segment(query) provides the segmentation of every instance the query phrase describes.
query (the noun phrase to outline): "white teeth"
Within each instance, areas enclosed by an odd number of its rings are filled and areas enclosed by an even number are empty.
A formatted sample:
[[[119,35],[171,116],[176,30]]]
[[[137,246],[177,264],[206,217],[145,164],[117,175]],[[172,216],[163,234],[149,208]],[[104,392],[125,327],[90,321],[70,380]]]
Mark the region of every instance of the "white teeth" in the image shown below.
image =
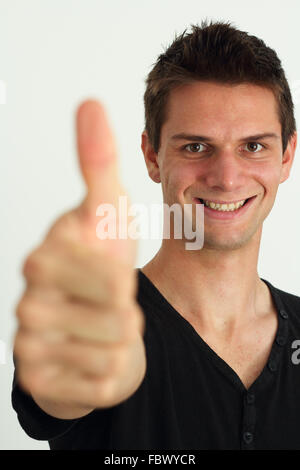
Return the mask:
[[[204,202],[206,206],[219,211],[233,211],[238,209],[244,204],[246,200],[242,200],[237,203],[224,204],[220,204],[207,201],[204,201]]]

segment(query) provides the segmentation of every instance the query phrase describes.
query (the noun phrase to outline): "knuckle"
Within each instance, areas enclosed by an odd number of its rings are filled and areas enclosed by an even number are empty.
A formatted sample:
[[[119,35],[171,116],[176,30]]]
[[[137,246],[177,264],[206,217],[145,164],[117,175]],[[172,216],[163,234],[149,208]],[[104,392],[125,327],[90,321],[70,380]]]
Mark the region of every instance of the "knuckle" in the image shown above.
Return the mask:
[[[27,277],[31,277],[32,274],[36,272],[36,271],[39,267],[38,265],[37,254],[37,250],[35,250],[28,255],[23,264],[23,274],[27,279]]]
[[[54,382],[58,389],[60,385],[60,377],[58,376],[59,366],[47,363],[37,365],[35,364],[32,366],[27,364],[27,372],[23,375],[27,383],[27,386],[30,390],[31,394],[36,394],[40,396],[45,398],[51,394],[52,385]]]
[[[34,339],[29,335],[25,333],[19,333],[16,338],[14,346],[14,353],[19,360],[29,362],[37,362],[47,357],[47,349],[43,343],[39,340]]]
[[[24,340],[24,335],[20,333],[18,334],[17,334],[14,345],[14,355],[15,355],[17,359],[22,360],[27,353],[26,342],[26,340]]]
[[[50,280],[50,272],[48,259],[43,252],[41,247],[30,253],[26,259],[23,265],[23,269],[22,271],[24,276],[27,281],[42,283],[44,283]]]
[[[40,314],[40,310],[41,309],[37,308],[36,301],[28,295],[24,295],[18,304],[16,310],[16,316],[20,324],[26,327],[32,327],[37,326]]]
[[[28,315],[30,315],[30,313],[32,309],[32,304],[31,302],[26,295],[24,295],[19,302],[16,308],[16,316],[20,323],[24,324],[27,323]]]
[[[20,366],[18,370],[18,381],[22,387],[26,391],[31,394],[39,393],[39,394],[44,391],[42,376],[38,370],[31,368],[27,366],[25,368],[21,366]]]

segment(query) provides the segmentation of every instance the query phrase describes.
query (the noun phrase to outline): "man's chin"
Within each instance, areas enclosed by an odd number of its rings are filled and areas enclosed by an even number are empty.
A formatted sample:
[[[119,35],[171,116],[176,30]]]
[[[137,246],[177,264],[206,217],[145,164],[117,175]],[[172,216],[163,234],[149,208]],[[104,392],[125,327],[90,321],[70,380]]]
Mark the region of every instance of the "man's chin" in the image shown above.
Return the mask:
[[[204,240],[203,249],[211,250],[216,251],[228,252],[238,250],[244,248],[249,242],[250,237],[228,238],[222,237],[204,236]]]

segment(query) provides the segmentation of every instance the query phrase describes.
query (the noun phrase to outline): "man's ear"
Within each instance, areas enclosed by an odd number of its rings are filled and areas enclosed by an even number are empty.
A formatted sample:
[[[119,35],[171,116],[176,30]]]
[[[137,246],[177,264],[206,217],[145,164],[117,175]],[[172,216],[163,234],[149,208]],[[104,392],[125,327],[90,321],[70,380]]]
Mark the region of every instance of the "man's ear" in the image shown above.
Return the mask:
[[[287,146],[282,158],[282,163],[281,176],[280,183],[281,183],[287,180],[289,176],[294,158],[297,144],[297,132],[295,132],[290,138],[288,142]]]
[[[141,146],[144,156],[145,161],[148,171],[148,173],[150,177],[154,182],[159,183],[161,182],[160,175],[160,171],[159,166],[157,162],[158,158],[158,155],[154,150],[151,144],[150,144],[148,136],[146,131],[142,132]]]

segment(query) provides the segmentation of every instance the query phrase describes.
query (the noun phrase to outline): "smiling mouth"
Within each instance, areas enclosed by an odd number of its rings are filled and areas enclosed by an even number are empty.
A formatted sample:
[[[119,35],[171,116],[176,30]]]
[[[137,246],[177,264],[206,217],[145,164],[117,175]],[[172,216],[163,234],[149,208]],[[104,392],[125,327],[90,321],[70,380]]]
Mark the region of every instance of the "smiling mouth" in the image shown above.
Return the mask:
[[[236,211],[248,204],[252,199],[256,197],[256,195],[240,201],[236,203],[218,203],[202,199],[203,198],[197,198],[196,196],[195,200],[196,200],[203,204],[207,207],[214,210],[221,212],[225,212]]]

